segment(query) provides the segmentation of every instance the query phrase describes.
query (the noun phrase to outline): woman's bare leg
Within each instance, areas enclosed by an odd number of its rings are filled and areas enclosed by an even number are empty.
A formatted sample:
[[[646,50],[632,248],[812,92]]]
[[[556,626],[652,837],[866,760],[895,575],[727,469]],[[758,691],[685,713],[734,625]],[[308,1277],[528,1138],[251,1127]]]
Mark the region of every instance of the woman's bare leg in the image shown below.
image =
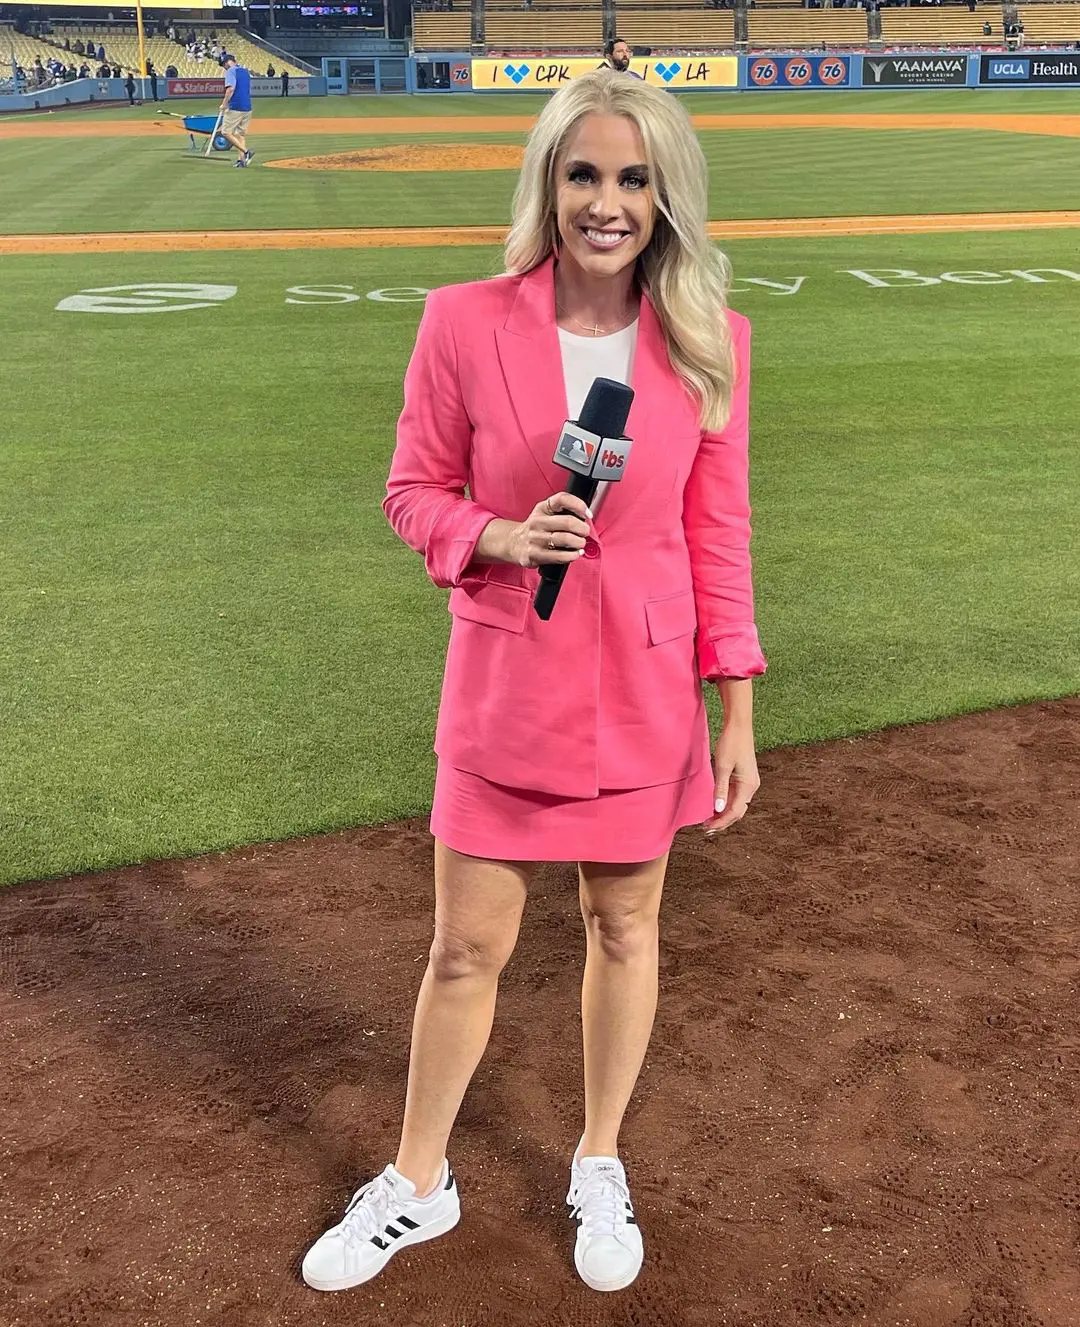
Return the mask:
[[[617,1156],[619,1130],[646,1053],[657,1007],[659,946],[658,919],[668,855],[651,862],[633,865],[582,863],[579,868],[579,895],[588,942],[581,1003],[582,1015],[585,1100],[585,1127],[580,1156]]]
[[[435,841],[435,935],[414,1015],[406,1104],[396,1168],[416,1185],[418,1197],[428,1194],[438,1181],[450,1133],[466,1089],[487,1047],[493,1020],[499,975],[514,950],[533,864],[502,862],[464,856]]]

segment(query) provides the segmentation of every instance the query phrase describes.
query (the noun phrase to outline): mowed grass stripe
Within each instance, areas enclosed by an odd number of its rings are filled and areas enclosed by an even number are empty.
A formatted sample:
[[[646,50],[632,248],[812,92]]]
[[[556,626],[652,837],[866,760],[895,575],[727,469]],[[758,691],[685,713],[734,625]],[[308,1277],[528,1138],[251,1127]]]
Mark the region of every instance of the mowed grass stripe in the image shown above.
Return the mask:
[[[506,226],[443,227],[435,226],[423,228],[394,227],[381,229],[139,232],[0,236],[0,254],[119,253],[189,252],[256,249],[299,250],[366,248],[424,248],[448,246],[485,246],[503,243],[507,232]],[[709,222],[709,236],[718,240],[808,237],[826,235],[852,236],[889,234],[894,235],[1063,229],[1080,226],[1079,212],[952,214],[866,217],[759,219],[747,222]]]
[[[84,143],[0,142],[0,164],[17,183],[0,214],[0,233],[319,228],[502,224],[509,218],[515,171],[410,173],[264,170],[233,171],[226,159],[203,160],[174,139],[137,144],[101,138]],[[1075,170],[1076,143],[1068,139],[1008,137],[994,134],[758,130],[735,134],[707,131],[700,136],[710,167],[710,215],[715,219],[737,219],[957,212],[1080,210],[1080,173]],[[258,161],[386,144],[385,136],[362,139],[335,137],[318,142],[266,134],[256,140]],[[515,141],[514,136],[487,135],[485,141]]]
[[[728,117],[763,114],[796,115],[814,112],[838,115],[931,113],[1060,114],[1074,110],[1067,93],[1050,88],[995,88],[990,91],[965,89],[800,91],[796,96],[788,92],[703,93],[680,94],[680,103],[692,114],[718,114]],[[547,95],[526,93],[491,94],[456,93],[452,96],[393,94],[311,98],[257,98],[255,104],[256,122],[303,117],[316,119],[393,118],[438,119],[476,116],[537,116],[548,99]],[[89,113],[95,122],[154,119],[161,108],[182,114],[216,113],[220,101],[209,99],[171,99],[164,108],[149,104],[130,108],[126,105],[98,106]],[[78,123],[85,114],[77,110],[62,110],[47,118],[56,123]],[[0,124],[14,122],[15,117],[0,117]]]

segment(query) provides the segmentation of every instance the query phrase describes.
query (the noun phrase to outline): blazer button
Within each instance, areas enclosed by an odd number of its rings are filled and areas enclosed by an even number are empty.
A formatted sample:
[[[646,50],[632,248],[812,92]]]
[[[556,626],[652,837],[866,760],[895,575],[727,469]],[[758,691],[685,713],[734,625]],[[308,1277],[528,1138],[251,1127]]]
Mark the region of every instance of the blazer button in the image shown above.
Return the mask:
[[[600,548],[597,542],[591,535],[586,538],[583,552],[586,559],[594,559],[600,556]]]

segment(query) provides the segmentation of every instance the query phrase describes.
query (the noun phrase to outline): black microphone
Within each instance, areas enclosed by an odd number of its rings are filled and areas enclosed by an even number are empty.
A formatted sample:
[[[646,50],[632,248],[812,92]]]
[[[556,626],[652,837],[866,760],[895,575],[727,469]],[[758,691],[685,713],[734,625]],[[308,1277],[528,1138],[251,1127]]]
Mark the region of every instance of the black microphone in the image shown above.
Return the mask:
[[[596,377],[588,393],[579,420],[564,424],[553,460],[556,465],[571,472],[566,491],[590,505],[600,481],[616,482],[622,478],[632,445],[631,440],[622,436],[635,393],[626,385],[607,378]],[[541,565],[540,582],[534,600],[534,609],[542,620],[549,620],[569,563]]]

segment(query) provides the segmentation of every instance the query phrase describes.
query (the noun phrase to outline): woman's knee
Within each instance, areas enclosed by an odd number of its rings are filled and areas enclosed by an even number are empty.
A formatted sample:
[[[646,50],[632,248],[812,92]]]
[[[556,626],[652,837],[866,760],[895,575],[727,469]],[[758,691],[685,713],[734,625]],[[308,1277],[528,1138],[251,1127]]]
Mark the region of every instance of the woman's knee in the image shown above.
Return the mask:
[[[471,978],[497,978],[512,954],[517,934],[510,935],[472,934],[462,928],[438,923],[429,956],[429,968],[435,978],[441,981],[454,981]]]
[[[659,914],[666,860],[635,871],[630,867],[591,876],[583,868],[581,873],[580,906],[590,943],[598,944],[609,958],[624,960],[654,954],[658,946]]]

